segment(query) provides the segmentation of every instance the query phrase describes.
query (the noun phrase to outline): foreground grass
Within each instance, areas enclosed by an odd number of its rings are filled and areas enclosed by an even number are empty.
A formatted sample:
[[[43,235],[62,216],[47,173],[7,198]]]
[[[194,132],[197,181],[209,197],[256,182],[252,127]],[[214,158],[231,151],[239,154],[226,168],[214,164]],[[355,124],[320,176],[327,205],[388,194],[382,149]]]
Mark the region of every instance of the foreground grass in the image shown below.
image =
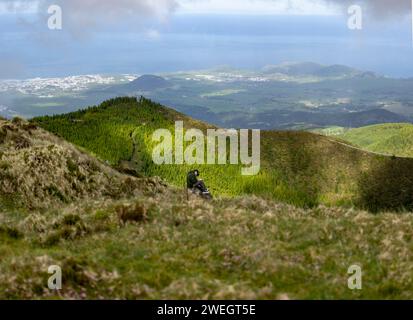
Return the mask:
[[[0,299],[31,298],[65,298],[88,299],[116,298],[125,299],[363,299],[406,299],[413,298],[413,241],[412,236],[413,218],[411,214],[382,214],[378,215],[352,210],[321,207],[309,210],[300,209],[256,198],[221,199],[210,202],[195,199],[187,200],[179,191],[131,200],[105,200],[81,203],[46,212],[0,214]],[[47,267],[54,264],[61,265],[63,272],[63,289],[57,294],[47,289]],[[348,266],[359,264],[363,271],[363,290],[353,292],[347,288]]]

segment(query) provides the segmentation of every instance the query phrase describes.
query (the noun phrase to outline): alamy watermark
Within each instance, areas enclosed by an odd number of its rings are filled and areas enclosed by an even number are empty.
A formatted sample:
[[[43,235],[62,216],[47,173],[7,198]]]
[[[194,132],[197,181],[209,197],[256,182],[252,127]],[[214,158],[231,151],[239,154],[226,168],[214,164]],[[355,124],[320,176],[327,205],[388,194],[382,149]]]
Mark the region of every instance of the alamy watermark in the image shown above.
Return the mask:
[[[58,5],[52,5],[48,7],[48,14],[50,15],[47,22],[48,28],[51,30],[62,30],[63,26],[63,14],[62,8]]]
[[[241,175],[257,175],[260,170],[260,130],[253,130],[243,129],[239,130],[231,129],[208,129],[206,135],[200,129],[191,129],[184,131],[184,123],[178,120],[175,124],[175,130],[174,135],[169,129],[159,129],[154,132],[152,136],[152,141],[157,143],[152,154],[153,162],[158,165],[167,164],[186,164],[191,165],[198,164],[200,165],[205,164],[212,165],[217,164],[222,165],[229,164],[236,165],[241,164],[245,166],[241,170]],[[229,139],[229,162],[227,150],[228,141]],[[251,130],[251,145],[249,143],[249,133]]]
[[[352,5],[348,7],[348,12],[349,18],[347,22],[347,25],[350,30],[362,30],[363,28],[363,10],[361,6],[359,5]],[[411,7],[412,11],[411,20],[411,25],[412,31],[411,29],[412,41],[412,46],[413,44],[413,0],[411,0]]]
[[[62,288],[62,270],[60,266],[56,265],[51,265],[53,266],[49,266],[48,271],[49,274],[53,274],[48,278],[48,288],[51,290],[61,290]]]
[[[347,24],[348,28],[351,30],[362,30],[363,28],[363,11],[361,6],[357,5],[351,5],[348,9],[349,18]]]
[[[348,288],[351,290],[362,290],[362,268],[358,265],[353,265],[349,267],[347,273],[351,275],[348,279]]]

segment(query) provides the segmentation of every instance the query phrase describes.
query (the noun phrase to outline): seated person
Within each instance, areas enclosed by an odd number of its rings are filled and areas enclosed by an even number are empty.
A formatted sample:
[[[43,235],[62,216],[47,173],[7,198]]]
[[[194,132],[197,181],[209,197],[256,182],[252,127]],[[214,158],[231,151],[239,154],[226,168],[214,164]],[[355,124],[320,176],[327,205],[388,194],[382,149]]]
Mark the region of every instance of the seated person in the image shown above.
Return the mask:
[[[192,190],[197,189],[202,192],[207,192],[207,189],[203,181],[202,180],[198,180],[199,174],[200,176],[199,170],[193,170],[195,171],[190,171],[187,176],[187,188]]]

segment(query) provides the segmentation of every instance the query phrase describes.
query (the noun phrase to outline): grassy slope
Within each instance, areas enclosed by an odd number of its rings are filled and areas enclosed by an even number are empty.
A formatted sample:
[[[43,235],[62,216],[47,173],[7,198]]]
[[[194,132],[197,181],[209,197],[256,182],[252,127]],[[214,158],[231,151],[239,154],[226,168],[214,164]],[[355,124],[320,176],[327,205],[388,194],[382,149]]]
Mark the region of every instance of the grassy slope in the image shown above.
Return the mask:
[[[369,151],[405,157],[413,157],[413,124],[399,124],[382,124],[353,129],[340,136],[340,138]]]
[[[48,209],[33,209],[27,201],[25,210],[0,208],[0,298],[126,298],[130,299],[153,298],[267,299],[380,298],[412,298],[413,282],[411,278],[413,263],[412,214],[385,213],[376,215],[356,210],[320,207],[312,209],[302,209],[255,197],[227,198],[206,202],[199,199],[187,199],[180,189],[160,187],[155,180],[147,180],[155,187],[143,192],[141,183],[136,185],[120,199],[117,194],[97,193],[75,196],[60,205],[49,202]],[[70,172],[66,156],[73,160],[79,159],[78,165],[87,178],[103,171],[117,176],[112,182],[102,179],[102,186],[90,185],[95,190],[117,182],[130,187],[134,179],[117,173],[97,161],[98,171],[87,172],[85,164],[95,160],[72,146],[42,130],[36,129],[30,134],[25,123],[10,126],[2,143],[2,172],[19,177],[10,158],[11,153],[24,159],[24,152],[35,153],[39,149],[43,151],[43,161],[31,161],[31,174],[16,180],[29,184],[32,179],[59,179],[64,182]],[[312,172],[314,166],[331,157],[331,163],[353,164],[348,160],[361,159],[359,152],[314,135],[281,133],[264,133],[263,147],[276,146],[268,152],[267,160],[280,154],[292,172]],[[55,264],[61,265],[63,272],[63,290],[57,294],[47,289],[48,267]],[[347,288],[348,266],[358,263],[363,269],[363,291],[352,291]],[[135,120],[127,111],[127,107],[117,103],[118,116],[122,119],[130,117],[131,127],[136,128]],[[77,121],[71,122],[88,138],[94,137]],[[93,127],[94,121],[90,114],[90,124],[98,138],[104,127]],[[103,120],[108,116],[94,108],[95,116],[103,116],[102,123],[109,126],[111,122]],[[114,125],[106,134],[121,132],[124,127]],[[167,119],[173,112],[160,107],[159,112]],[[55,145],[65,151],[57,156],[49,145]],[[148,105],[151,117],[157,117],[154,105]],[[59,170],[51,171],[48,164],[52,160]],[[31,143],[21,148],[23,140],[17,137],[25,137]],[[47,201],[56,198],[56,194],[45,194]],[[117,145],[102,144],[110,155],[110,148]],[[27,200],[34,198],[27,192]],[[392,174],[396,169],[389,167]],[[195,122],[189,125],[203,125]],[[74,136],[76,131],[68,130]]]
[[[12,122],[0,119],[0,208],[46,209],[86,198],[103,197],[122,198],[136,194],[134,189],[144,189],[145,180],[125,176],[82,151],[65,141],[38,127],[18,119]]]
[[[226,166],[213,165],[199,166],[203,176],[213,193],[233,196],[251,194],[304,207],[310,207],[321,203],[329,205],[358,205],[374,210],[378,209],[413,208],[413,201],[406,192],[399,200],[395,194],[399,189],[408,191],[412,189],[413,173],[410,169],[413,165],[413,161],[405,161],[378,156],[348,147],[326,137],[305,132],[271,132],[262,132],[261,145],[262,169],[259,175],[252,177],[243,177],[240,173],[240,166]],[[185,165],[157,166],[153,164],[151,157],[152,149],[154,145],[151,139],[153,131],[160,128],[167,128],[173,130],[174,120],[184,120],[187,128],[197,127],[206,130],[207,124],[196,121],[181,114],[145,99],[138,101],[132,98],[119,98],[104,103],[100,106],[60,116],[37,118],[33,121],[46,129],[90,151],[101,159],[116,165],[126,160],[131,160],[133,149],[133,139],[139,142],[136,166],[139,172],[147,176],[160,176],[176,186],[182,187],[185,181],[185,175],[191,167]],[[402,172],[393,168],[402,168]],[[380,172],[386,172],[385,178]]]
[[[412,215],[387,214],[375,215],[354,210],[320,208],[304,210],[256,198],[223,199],[210,202],[194,199],[188,202],[183,194],[168,192],[150,197],[137,198],[128,201],[98,200],[79,202],[58,211],[54,210],[41,213],[34,212],[27,216],[11,212],[0,214],[0,298],[52,298],[58,296],[46,288],[48,266],[58,264],[63,269],[63,290],[59,292],[59,298],[93,299],[100,298],[145,299],[161,298],[172,299],[313,299],[397,298],[413,299],[413,262]],[[347,286],[347,269],[354,264],[361,265],[363,272],[363,291],[350,291]],[[122,224],[118,218],[118,213],[127,210],[140,214],[142,206],[147,209],[145,221]]]

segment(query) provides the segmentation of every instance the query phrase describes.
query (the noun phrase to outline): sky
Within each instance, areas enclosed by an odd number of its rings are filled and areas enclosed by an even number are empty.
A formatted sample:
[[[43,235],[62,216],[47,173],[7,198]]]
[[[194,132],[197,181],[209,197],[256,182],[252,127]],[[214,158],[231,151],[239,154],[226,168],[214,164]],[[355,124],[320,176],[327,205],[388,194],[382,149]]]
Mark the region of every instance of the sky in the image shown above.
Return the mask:
[[[157,73],[208,68],[220,65],[228,65],[239,68],[255,69],[287,61],[312,61],[327,64],[344,64],[397,77],[413,77],[412,0],[116,0],[24,0],[16,1],[0,0],[0,79],[62,76],[93,73]],[[347,9],[356,3],[363,9],[363,30],[348,30],[347,23],[349,16]],[[48,9],[54,3],[62,8],[62,30],[50,30],[47,23],[50,16]]]
[[[94,4],[105,2],[117,7],[123,6],[137,10],[142,10],[143,7],[152,8],[156,11],[166,13],[197,14],[224,14],[228,13],[235,14],[327,14],[336,13],[338,6],[325,1],[289,0],[280,0],[276,1],[266,0],[166,0],[144,1],[104,1],[84,1]],[[47,2],[40,0],[14,1],[0,0],[0,13],[4,14],[9,13],[35,13]],[[61,1],[61,3],[66,3],[69,1]],[[79,9],[82,4],[79,2]]]
[[[216,0],[201,0],[197,1],[189,0],[181,0],[177,9],[177,13],[192,14],[237,14],[260,15],[277,15],[281,14],[288,15],[329,15],[338,14],[340,11],[338,5],[320,1],[286,0],[277,1],[259,0],[252,1],[238,0],[228,0],[224,1]]]
[[[57,0],[53,1],[41,0],[0,0],[0,14],[15,13],[34,13],[51,4],[60,4],[66,6],[71,10],[84,12],[93,7],[94,14],[100,12],[99,7],[106,11],[110,9],[115,12],[128,11],[134,14],[142,13],[147,14],[151,12],[152,14],[164,16],[171,13],[192,14],[250,14],[254,15],[261,14],[293,14],[316,15],[333,15],[338,13],[352,4],[361,4],[373,14],[378,15],[387,15],[397,13],[407,13],[411,8],[411,4],[410,0],[120,0],[116,1],[108,0]]]

